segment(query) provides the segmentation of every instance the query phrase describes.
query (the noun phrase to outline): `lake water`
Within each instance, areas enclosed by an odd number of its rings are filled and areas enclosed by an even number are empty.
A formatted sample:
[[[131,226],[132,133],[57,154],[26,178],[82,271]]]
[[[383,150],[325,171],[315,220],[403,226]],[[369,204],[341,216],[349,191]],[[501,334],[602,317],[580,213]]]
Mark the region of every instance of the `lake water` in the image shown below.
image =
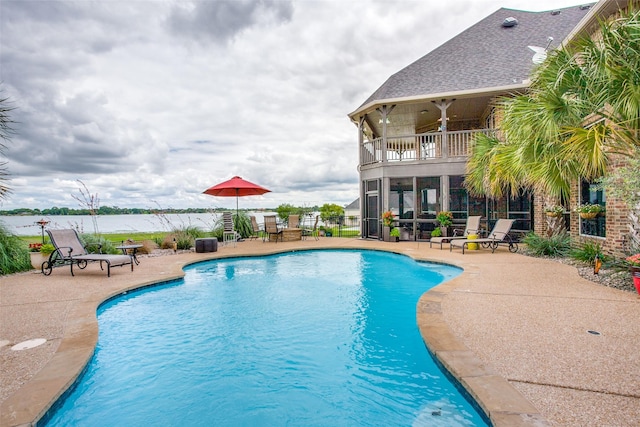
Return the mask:
[[[155,215],[151,214],[135,215],[101,215],[95,217],[99,233],[158,232],[166,232],[176,228],[181,228],[187,226],[196,226],[205,231],[209,231],[214,228],[215,222],[220,214],[208,213],[195,213],[191,214],[177,214]],[[42,219],[50,221],[46,228],[74,228],[83,233],[94,233],[93,217],[86,215],[69,215],[65,216],[0,216],[0,220],[14,235],[31,236],[41,234],[41,227],[36,223]],[[275,212],[248,212],[249,215],[254,215],[259,223],[262,223],[264,215],[275,215]]]

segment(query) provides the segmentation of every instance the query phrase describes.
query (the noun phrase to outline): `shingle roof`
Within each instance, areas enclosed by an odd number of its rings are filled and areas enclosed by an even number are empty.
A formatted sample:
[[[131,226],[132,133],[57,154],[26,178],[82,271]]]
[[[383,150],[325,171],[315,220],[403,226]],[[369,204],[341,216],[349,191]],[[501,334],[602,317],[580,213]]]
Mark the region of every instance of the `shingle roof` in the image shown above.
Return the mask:
[[[534,65],[532,61],[534,53],[528,46],[546,47],[548,37],[553,37],[551,48],[556,47],[577,25],[588,12],[588,8],[574,7],[559,9],[560,13],[542,12],[529,12],[502,8],[487,17],[413,63],[393,75],[363,103],[361,107],[375,101],[407,97],[426,96],[450,92],[469,91],[487,88],[494,88],[520,84],[528,78]],[[517,19],[518,24],[508,28],[502,26],[503,21],[511,16]]]

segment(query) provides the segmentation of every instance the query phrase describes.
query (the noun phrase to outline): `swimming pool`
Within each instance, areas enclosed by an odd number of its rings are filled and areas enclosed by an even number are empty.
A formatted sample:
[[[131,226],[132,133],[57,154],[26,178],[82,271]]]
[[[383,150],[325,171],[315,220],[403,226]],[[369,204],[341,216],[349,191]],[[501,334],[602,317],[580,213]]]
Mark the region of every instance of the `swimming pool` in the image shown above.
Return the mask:
[[[426,290],[460,273],[458,268],[415,262],[408,257],[375,251],[319,250],[260,257],[217,260],[188,267],[183,280],[129,294],[106,303],[99,310],[100,335],[95,355],[74,391],[69,394],[46,424],[51,426],[150,425],[228,426],[255,425],[371,425],[458,426],[487,425],[483,419],[435,364],[424,345],[416,325],[416,302]]]

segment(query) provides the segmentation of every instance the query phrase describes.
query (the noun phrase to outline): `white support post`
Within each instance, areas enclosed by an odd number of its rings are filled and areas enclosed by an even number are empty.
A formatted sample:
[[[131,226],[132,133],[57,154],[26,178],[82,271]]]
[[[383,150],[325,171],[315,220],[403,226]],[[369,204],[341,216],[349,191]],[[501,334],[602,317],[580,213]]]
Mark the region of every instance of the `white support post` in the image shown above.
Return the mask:
[[[440,129],[442,133],[442,157],[447,159],[448,155],[448,148],[447,125],[447,120],[448,120],[446,112],[448,108],[455,100],[455,99],[448,101],[445,98],[440,101],[432,101],[437,108],[441,111],[441,125]]]

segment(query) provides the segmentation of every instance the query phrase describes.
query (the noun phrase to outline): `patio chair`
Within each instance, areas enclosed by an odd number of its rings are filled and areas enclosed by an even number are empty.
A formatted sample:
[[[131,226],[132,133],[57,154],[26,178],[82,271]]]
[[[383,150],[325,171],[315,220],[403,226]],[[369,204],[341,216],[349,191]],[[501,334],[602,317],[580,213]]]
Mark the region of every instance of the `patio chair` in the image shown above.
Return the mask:
[[[431,237],[430,242],[430,249],[433,243],[440,243],[440,249],[442,250],[443,243],[449,243],[453,239],[466,239],[468,235],[473,234],[477,234],[480,229],[480,224],[481,216],[469,216],[466,223],[465,230],[459,235],[457,234],[458,230],[454,230],[454,235],[447,237],[445,236]]]
[[[299,215],[289,215],[288,219],[287,228],[298,228],[300,223],[299,219]]]
[[[41,265],[41,270],[44,275],[50,275],[54,267],[65,265],[69,265],[72,277],[74,275],[73,266],[76,265],[81,269],[85,269],[89,262],[100,262],[100,268],[103,269],[103,263],[107,264],[107,276],[110,277],[110,268],[117,266],[131,265],[131,272],[134,268],[134,259],[132,255],[123,255],[101,254],[101,246],[98,249],[100,253],[89,253],[74,229],[62,229],[58,230],[46,230],[55,249],[46,261]]]
[[[252,227],[252,233],[249,237],[251,240],[259,238],[262,231],[257,221],[255,216],[250,216],[251,223]]]
[[[278,227],[276,216],[272,215],[273,216],[265,216],[264,219],[265,233],[263,237],[263,242],[266,238],[271,241],[271,236],[275,234],[275,240],[277,244],[278,236],[282,242],[283,230]]]
[[[492,230],[486,238],[472,239],[474,240],[466,239],[456,239],[450,241],[450,252],[454,246],[461,247],[463,255],[466,247],[467,249],[469,244],[476,243],[480,244],[484,247],[492,248],[492,254],[500,244],[508,244],[509,252],[517,252],[518,248],[517,242],[516,242],[510,237],[509,233],[515,220],[511,219],[498,219]]]
[[[302,237],[304,240],[308,236],[312,236],[316,239],[314,240],[319,240],[318,225],[319,220],[320,216],[318,214],[315,219],[315,224],[314,222],[313,228],[302,228]]]
[[[223,212],[223,247],[229,244],[233,244],[234,248],[236,246],[236,242],[240,239],[240,235],[235,231],[234,226],[233,220],[231,212]]]

